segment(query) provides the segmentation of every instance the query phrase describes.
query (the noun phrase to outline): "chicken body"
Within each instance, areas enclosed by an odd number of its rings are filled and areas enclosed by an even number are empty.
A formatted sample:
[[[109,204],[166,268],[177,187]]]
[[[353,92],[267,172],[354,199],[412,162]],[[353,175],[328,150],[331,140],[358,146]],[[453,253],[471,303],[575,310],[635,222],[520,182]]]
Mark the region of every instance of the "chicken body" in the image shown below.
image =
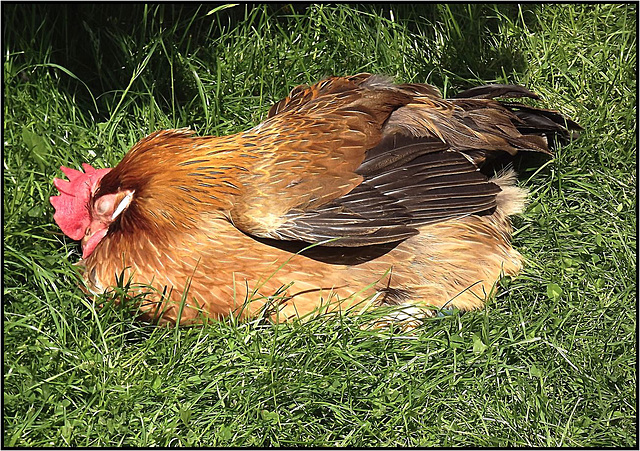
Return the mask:
[[[343,310],[364,302],[440,307],[446,304],[466,309],[480,307],[502,274],[517,275],[523,259],[510,245],[511,226],[509,216],[521,211],[527,193],[516,186],[512,171],[492,180],[478,170],[488,161],[498,155],[515,155],[520,149],[548,153],[547,136],[566,138],[579,127],[556,112],[494,101],[493,97],[535,97],[533,93],[516,86],[494,85],[469,90],[459,99],[444,100],[433,86],[417,84],[395,85],[383,77],[361,74],[351,77],[331,77],[312,86],[295,88],[287,98],[273,106],[266,121],[244,132],[224,137],[193,137],[188,130],[159,131],[141,140],[112,171],[92,177],[86,202],[90,217],[84,218],[83,263],[88,289],[97,295],[116,286],[118,277],[131,282],[132,292],[147,291],[146,302],[139,308],[145,320],[186,324],[233,315],[250,318],[270,304],[269,314],[276,322],[304,315],[321,307]]]

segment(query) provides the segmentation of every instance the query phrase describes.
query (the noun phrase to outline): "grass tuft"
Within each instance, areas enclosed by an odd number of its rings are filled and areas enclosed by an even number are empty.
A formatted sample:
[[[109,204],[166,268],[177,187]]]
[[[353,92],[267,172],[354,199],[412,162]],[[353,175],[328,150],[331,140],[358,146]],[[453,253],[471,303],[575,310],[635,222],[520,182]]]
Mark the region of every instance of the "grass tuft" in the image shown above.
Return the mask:
[[[279,5],[80,5],[12,4],[3,6],[3,398],[3,446],[357,446],[434,446],[637,447],[637,165],[637,5],[613,4]],[[304,323],[271,325],[259,320],[243,323],[230,319],[200,327],[168,329],[141,324],[113,301],[99,309],[80,291],[74,263],[79,258],[78,245],[67,240],[53,222],[49,200],[59,165],[112,167],[136,141],[156,129],[190,127],[202,134],[229,134],[259,123],[271,106],[297,84],[311,83],[329,74],[352,74],[364,71],[391,75],[404,82],[431,82],[449,94],[482,82],[521,83],[543,96],[543,105],[561,110],[586,128],[580,140],[558,149],[554,160],[526,183],[533,193],[526,213],[515,219],[515,244],[529,262],[520,277],[506,281],[484,311],[431,317],[410,333],[369,327],[386,312],[368,312],[360,316],[318,315]]]

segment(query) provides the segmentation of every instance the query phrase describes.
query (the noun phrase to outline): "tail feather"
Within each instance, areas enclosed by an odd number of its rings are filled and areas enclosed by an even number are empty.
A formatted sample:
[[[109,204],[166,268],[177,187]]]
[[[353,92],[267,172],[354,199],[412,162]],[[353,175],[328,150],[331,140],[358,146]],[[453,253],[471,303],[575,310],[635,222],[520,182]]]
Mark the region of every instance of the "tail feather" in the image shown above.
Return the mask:
[[[553,143],[553,137],[558,137],[562,143],[577,139],[582,128],[575,122],[565,117],[557,111],[530,106],[515,102],[499,101],[502,106],[506,108],[518,118],[518,122],[514,124],[520,133],[524,135],[535,135],[544,136],[549,143]],[[492,99],[501,98],[505,99],[520,98],[540,99],[537,94],[519,85],[497,84],[489,84],[472,88],[459,93],[453,98],[464,99]]]
[[[494,99],[495,98],[518,98],[525,97],[535,99],[539,99],[539,96],[533,92],[519,85],[497,84],[486,84],[488,85],[477,86],[461,92],[457,94],[454,98]]]
[[[501,102],[501,104],[517,116],[521,124],[515,124],[520,133],[525,134],[533,134],[545,136],[551,142],[553,142],[552,137],[557,136],[561,142],[566,143],[572,140],[578,139],[580,132],[583,128],[580,125],[556,111],[541,108],[533,107],[517,103],[513,103]]]

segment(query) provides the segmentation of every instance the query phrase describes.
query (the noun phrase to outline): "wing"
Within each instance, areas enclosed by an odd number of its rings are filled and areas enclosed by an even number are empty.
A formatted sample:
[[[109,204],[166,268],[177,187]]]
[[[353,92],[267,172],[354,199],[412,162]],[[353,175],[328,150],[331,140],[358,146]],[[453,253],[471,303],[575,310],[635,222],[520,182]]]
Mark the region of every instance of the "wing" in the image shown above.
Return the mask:
[[[466,215],[488,211],[495,207],[496,197],[501,188],[489,181],[463,154],[450,151],[447,145],[434,139],[397,136],[383,139],[381,143],[369,151],[365,160],[355,172],[363,177],[363,181],[348,193],[312,210],[291,209],[285,216],[285,221],[268,236],[286,240],[300,240],[311,243],[333,240],[324,244],[330,246],[361,246],[386,243],[405,239],[417,233],[418,226]]]
[[[527,126],[525,115],[536,115],[534,109],[503,106],[492,98],[492,89],[502,94],[534,97],[533,93],[516,86],[491,86],[460,99],[444,100],[434,87],[418,84],[394,85],[388,79],[367,74],[360,74],[353,77],[331,77],[312,86],[295,88],[288,97],[272,107],[266,121],[241,135],[238,143],[255,157],[255,162],[240,178],[241,188],[230,214],[231,221],[241,230],[257,237],[318,243],[333,240],[323,244],[331,246],[362,246],[395,242],[417,234],[418,226],[472,214],[485,214],[493,211],[500,188],[479,171],[479,166],[490,154],[504,152],[514,154],[520,149],[548,152],[546,139],[538,134],[522,134],[519,127],[524,131],[542,126],[543,119]]]
[[[239,177],[241,195],[236,196],[230,217],[236,227],[249,234],[269,238],[280,238],[278,230],[298,213],[312,213],[325,207],[325,219],[328,204],[348,194],[363,182],[364,176],[355,172],[365,159],[367,152],[381,141],[384,124],[393,112],[412,100],[410,95],[395,89],[375,89],[376,83],[382,83],[378,77],[363,74],[352,77],[332,77],[309,88],[295,88],[289,97],[275,105],[264,122],[238,136],[235,145],[244,149],[255,158],[246,172]],[[353,223],[351,230],[358,226]]]

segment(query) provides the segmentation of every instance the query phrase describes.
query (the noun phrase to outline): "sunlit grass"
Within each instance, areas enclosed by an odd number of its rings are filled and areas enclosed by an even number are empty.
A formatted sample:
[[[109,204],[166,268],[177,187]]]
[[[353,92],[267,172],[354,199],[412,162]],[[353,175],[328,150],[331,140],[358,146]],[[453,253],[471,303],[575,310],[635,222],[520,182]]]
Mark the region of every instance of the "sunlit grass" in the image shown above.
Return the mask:
[[[4,446],[299,446],[636,446],[637,241],[636,5],[425,5],[369,6],[303,5],[217,8],[199,5],[57,5],[9,5],[3,7],[4,93],[3,218]],[[450,94],[480,82],[517,82],[541,94],[546,107],[559,109],[586,128],[580,140],[558,149],[555,160],[539,173],[522,171],[532,199],[524,216],[515,219],[515,244],[529,262],[520,276],[506,283],[484,311],[432,318],[411,333],[367,328],[380,312],[348,317],[318,316],[306,322],[273,326],[263,321],[239,323],[232,318],[202,327],[166,329],[142,324],[112,302],[99,309],[80,291],[73,263],[79,259],[78,245],[65,238],[53,221],[49,200],[59,165],[112,167],[137,140],[156,129],[189,126],[201,134],[228,134],[258,123],[272,105],[296,85],[334,74],[352,74],[364,71],[386,74],[408,82],[431,82]]]

